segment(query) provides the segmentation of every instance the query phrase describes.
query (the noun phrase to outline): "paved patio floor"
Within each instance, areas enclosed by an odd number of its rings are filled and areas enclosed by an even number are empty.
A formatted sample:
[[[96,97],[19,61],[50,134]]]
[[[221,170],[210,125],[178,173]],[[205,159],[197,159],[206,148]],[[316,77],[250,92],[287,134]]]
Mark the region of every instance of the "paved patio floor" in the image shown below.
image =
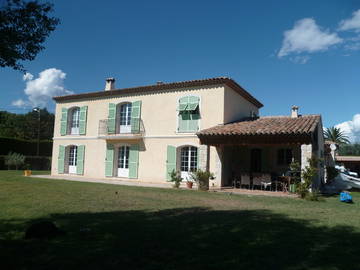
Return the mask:
[[[243,189],[235,188],[237,189],[231,188],[224,188],[220,190],[215,190],[218,192],[235,194],[250,195],[256,195],[254,196],[260,195],[264,196],[281,197],[287,197],[295,198],[299,197],[295,194],[286,192],[278,191],[271,191],[257,190]]]

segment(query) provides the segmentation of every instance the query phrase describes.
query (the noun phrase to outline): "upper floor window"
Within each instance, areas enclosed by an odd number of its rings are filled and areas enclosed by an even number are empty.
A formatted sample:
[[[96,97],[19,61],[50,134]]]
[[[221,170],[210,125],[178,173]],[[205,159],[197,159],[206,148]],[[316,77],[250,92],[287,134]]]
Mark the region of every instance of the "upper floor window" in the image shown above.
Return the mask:
[[[80,109],[79,107],[75,107],[71,109],[70,108],[69,119],[69,126],[70,126],[69,130],[69,134],[73,134],[75,135],[79,134],[80,118]]]
[[[83,106],[81,107],[63,108],[61,109],[60,130],[60,134],[63,136],[68,134],[73,135],[85,135],[86,133],[87,110],[88,108],[87,106]]]
[[[131,117],[132,103],[122,103],[117,106],[117,120],[116,133],[130,133],[131,131]]]
[[[186,96],[179,99],[178,110],[179,113],[178,118],[178,131],[181,132],[195,132],[199,130],[199,126],[200,112],[199,104],[200,98],[196,96]]]

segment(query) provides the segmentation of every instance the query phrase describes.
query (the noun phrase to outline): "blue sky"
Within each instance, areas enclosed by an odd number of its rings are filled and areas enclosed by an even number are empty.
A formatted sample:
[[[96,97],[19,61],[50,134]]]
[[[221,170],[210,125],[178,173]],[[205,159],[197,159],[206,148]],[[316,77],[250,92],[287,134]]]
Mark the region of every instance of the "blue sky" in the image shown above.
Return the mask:
[[[298,105],[302,114],[322,114],[324,125],[331,126],[348,121],[344,128],[356,134],[358,122],[360,135],[360,114],[357,122],[356,115],[360,113],[360,25],[358,29],[356,13],[360,8],[360,1],[349,0],[285,1],[186,1],[78,1],[54,1],[55,14],[62,22],[45,43],[46,48],[33,62],[25,62],[25,67],[30,74],[25,81],[22,73],[6,68],[0,69],[0,109],[16,112],[27,112],[32,105],[45,105],[53,111],[54,106],[49,96],[53,94],[72,92],[79,93],[104,89],[105,78],[111,76],[117,79],[116,84],[119,88],[153,84],[157,81],[171,82],[221,76],[228,76],[234,79],[265,105],[261,110],[261,115],[289,115],[291,105]],[[57,89],[40,90],[43,84]],[[46,85],[48,76],[52,78],[50,84]],[[43,71],[42,80],[36,80]],[[26,87],[28,95],[23,93]]]

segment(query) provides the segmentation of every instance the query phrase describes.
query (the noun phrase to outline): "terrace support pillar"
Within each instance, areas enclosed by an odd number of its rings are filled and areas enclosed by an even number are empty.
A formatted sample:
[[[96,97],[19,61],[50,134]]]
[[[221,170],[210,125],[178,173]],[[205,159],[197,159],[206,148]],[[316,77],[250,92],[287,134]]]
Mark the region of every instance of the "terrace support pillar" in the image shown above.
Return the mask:
[[[202,171],[208,170],[209,167],[208,166],[209,153],[208,150],[209,146],[205,145],[200,145],[199,148],[199,169],[204,170]]]
[[[311,159],[312,155],[312,144],[302,144],[301,147],[301,168],[302,170],[306,168],[305,167],[309,165],[309,163],[308,159]]]
[[[215,179],[214,179],[218,188],[221,188],[222,186],[222,181],[223,167],[223,163],[224,147],[222,146],[218,146],[216,147],[215,156],[215,162],[216,166],[215,171]]]

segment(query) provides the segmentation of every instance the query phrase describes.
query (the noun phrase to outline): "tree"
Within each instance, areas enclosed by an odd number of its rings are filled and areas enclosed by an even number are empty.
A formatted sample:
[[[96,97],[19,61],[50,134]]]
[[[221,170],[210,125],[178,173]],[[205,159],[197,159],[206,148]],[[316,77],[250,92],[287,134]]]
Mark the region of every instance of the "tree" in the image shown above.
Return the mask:
[[[38,113],[33,111],[26,114],[17,114],[11,113],[4,111],[0,111],[0,137],[4,137],[21,139],[28,140],[37,140],[38,124]],[[45,140],[51,140],[53,136],[54,122],[54,114],[48,112],[46,108],[40,110],[40,139]]]
[[[324,132],[324,139],[332,141],[340,145],[341,144],[348,144],[350,143],[349,138],[344,132],[342,132],[340,128],[334,127],[329,127],[331,128],[327,128]]]
[[[0,67],[9,67],[18,70],[25,71],[23,66],[19,61],[34,60],[37,54],[45,48],[41,45],[59,23],[59,19],[47,16],[53,9],[52,3],[44,3],[40,4],[37,0],[32,1],[18,0],[5,0],[5,3],[0,8]]]

